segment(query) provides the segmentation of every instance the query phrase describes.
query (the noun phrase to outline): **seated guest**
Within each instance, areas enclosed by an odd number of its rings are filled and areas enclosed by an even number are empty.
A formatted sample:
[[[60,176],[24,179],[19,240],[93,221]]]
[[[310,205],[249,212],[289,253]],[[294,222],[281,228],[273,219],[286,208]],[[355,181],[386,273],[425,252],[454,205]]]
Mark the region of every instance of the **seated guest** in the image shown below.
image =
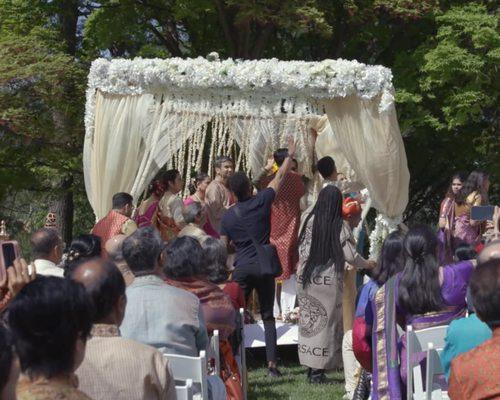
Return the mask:
[[[83,234],[75,238],[74,238],[69,247],[67,253],[63,256],[64,262],[63,261],[64,275],[68,276],[75,267],[86,260],[101,256],[101,241],[100,237],[92,234]]]
[[[482,264],[491,259],[499,259],[500,257],[500,240],[495,240],[490,242],[483,248],[478,257],[478,263]]]
[[[65,270],[57,265],[60,263],[63,250],[63,243],[56,230],[49,228],[43,228],[33,233],[30,240],[32,256],[34,259],[33,263],[36,268],[37,274],[42,275],[63,277],[64,271]]]
[[[129,400],[166,400],[175,399],[175,383],[170,371],[167,359],[155,348],[121,337],[118,328],[123,319],[127,302],[124,279],[117,267],[112,262],[99,259],[93,259],[78,266],[73,272],[71,278],[75,281],[83,284],[92,299],[95,308],[94,323],[91,333],[91,337],[87,343],[85,359],[76,372],[79,380],[79,389],[95,400],[107,400],[112,399]]]
[[[203,172],[198,172],[196,176],[189,187],[190,193],[191,195],[184,200],[184,205],[187,206],[191,203],[196,202],[200,203],[203,209],[203,217],[202,219],[204,222],[202,226],[203,230],[209,235],[216,238],[219,238],[219,234],[217,232],[213,227],[210,222],[207,209],[205,205],[205,194],[208,187],[211,182],[211,179],[209,175]]]
[[[20,372],[19,362],[13,348],[13,341],[10,333],[6,326],[2,323],[0,323],[0,399],[5,400],[16,400],[16,387]]]
[[[445,340],[445,347],[441,355],[441,358],[447,379],[449,378],[451,363],[458,355],[465,353],[481,344],[492,337],[492,332],[488,325],[483,322],[473,313],[467,318],[463,318],[453,321],[448,328]],[[493,242],[485,246],[483,250],[479,255],[478,261],[482,264],[496,257],[500,259],[500,241],[496,243]],[[468,300],[468,307],[474,311],[469,287],[467,298]],[[461,246],[456,250],[455,255],[460,254],[470,247]],[[463,257],[473,254],[473,250],[469,250],[469,253]]]
[[[411,325],[416,330],[448,324],[454,319],[464,316],[466,311],[466,290],[474,265],[474,261],[463,261],[441,267],[438,262],[438,243],[436,235],[429,226],[417,226],[409,230],[404,242],[405,258],[405,269],[389,280],[376,293],[372,303],[374,319],[372,333],[373,375],[374,399],[379,399],[389,386],[391,394],[395,396],[401,391],[401,382],[405,383],[407,375],[405,345],[400,356],[397,352],[385,350],[397,348],[398,338],[396,320],[404,330],[407,325]],[[378,369],[382,365],[386,370]]]
[[[197,202],[193,202],[188,205],[184,207],[182,213],[184,220],[187,225],[179,232],[178,237],[188,236],[192,237],[201,242],[208,237],[207,233],[200,227],[203,226],[203,209],[201,204]]]
[[[371,278],[361,289],[356,308],[354,325],[352,331],[353,350],[356,358],[364,369],[370,372],[372,371],[371,344],[371,327],[373,320],[373,315],[370,307],[370,303],[379,287],[404,268],[404,264],[403,245],[404,237],[400,232],[396,231],[389,234],[384,241],[378,262],[376,267],[370,272]]]
[[[481,344],[492,337],[492,332],[488,325],[480,320],[474,312],[468,317],[462,318],[452,321],[447,330],[445,341],[445,346],[440,357],[445,371],[446,378],[449,379],[451,363],[458,355],[465,353]]]
[[[202,243],[205,275],[208,281],[218,285],[230,298],[234,308],[238,313],[240,308],[245,308],[245,298],[244,291],[237,282],[232,281],[228,281],[229,276],[229,272],[227,268],[227,248],[221,240],[210,237],[207,237]]]
[[[93,310],[91,301],[82,285],[62,278],[41,276],[26,286],[13,300],[9,307],[8,322],[15,340],[15,344],[23,375],[20,379],[17,388],[17,400],[36,400],[59,399],[86,400],[91,399],[77,388],[77,380],[73,373],[84,359],[86,343],[91,331]]]
[[[464,261],[474,259],[478,256],[475,250],[472,246],[466,244],[462,244],[455,250],[454,257],[453,257],[456,262],[460,261]]]
[[[203,249],[197,240],[191,237],[183,237],[175,239],[168,244],[166,250],[166,262],[164,268],[164,272],[167,278],[166,282],[172,285],[190,292],[199,298],[203,312],[204,319],[207,327],[208,334],[210,334],[215,330],[219,330],[220,339],[225,341],[235,328],[235,312],[230,299],[217,285],[208,281],[206,277],[206,272],[203,267],[204,263],[203,256]]]
[[[133,282],[134,276],[127,264],[123,256],[122,247],[123,242],[127,236],[125,235],[116,235],[107,241],[105,245],[105,249],[108,257],[118,268],[122,274],[126,284],[128,286]]]
[[[500,357],[500,259],[496,258],[481,265],[473,272],[470,285],[473,303],[478,317],[493,330],[493,337],[477,347],[459,356],[452,361],[448,392],[451,399],[455,400],[476,399],[500,399],[500,365],[499,361]]]
[[[137,229],[137,225],[131,218],[133,207],[133,197],[127,193],[121,192],[115,194],[112,199],[112,209],[106,216],[96,223],[91,232],[101,238],[101,242],[103,245],[112,237],[119,234],[129,235]]]
[[[128,301],[123,321],[120,328],[123,337],[156,347],[163,352],[191,356],[198,356],[200,350],[206,350],[208,338],[200,304],[197,297],[186,291],[167,284],[162,279],[162,271],[165,257],[163,253],[164,244],[158,232],[152,227],[138,229],[123,242],[122,249],[124,257],[135,277],[133,282],[126,291]]]

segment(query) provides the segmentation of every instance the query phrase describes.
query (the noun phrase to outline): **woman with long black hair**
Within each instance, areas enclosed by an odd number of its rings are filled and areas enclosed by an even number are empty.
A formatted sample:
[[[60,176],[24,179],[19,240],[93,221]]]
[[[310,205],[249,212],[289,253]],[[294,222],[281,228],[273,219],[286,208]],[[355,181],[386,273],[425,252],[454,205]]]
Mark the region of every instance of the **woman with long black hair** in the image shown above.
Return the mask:
[[[343,196],[339,189],[332,185],[327,185],[319,194],[317,203],[309,214],[305,215],[299,237],[299,264],[297,274],[297,292],[300,312],[299,325],[299,342],[298,351],[301,364],[309,367],[308,378],[311,383],[323,383],[325,379],[324,371],[338,367],[342,360],[341,347],[343,333],[342,310],[342,300],[344,267],[346,261],[357,268],[370,268],[374,265],[363,258],[356,252],[350,229],[342,218],[342,208]]]
[[[401,356],[397,351],[399,340],[396,328],[397,322],[403,329],[410,324],[414,330],[449,324],[452,320],[465,315],[466,309],[466,295],[467,287],[474,265],[474,261],[463,261],[442,267],[438,260],[438,239],[430,227],[422,225],[410,229],[404,241],[405,265],[403,271],[387,281],[376,293],[372,302],[374,319],[372,334],[373,368],[373,391],[372,398],[376,400],[389,394],[396,399],[402,392],[407,375],[404,336]]]
[[[377,265],[370,273],[371,278],[360,290],[352,332],[353,350],[356,358],[364,369],[370,372],[372,371],[371,336],[371,329],[373,322],[373,314],[371,311],[370,303],[374,297],[377,290],[399,272],[403,270],[405,262],[403,248],[404,236],[399,230],[391,233],[385,238]]]

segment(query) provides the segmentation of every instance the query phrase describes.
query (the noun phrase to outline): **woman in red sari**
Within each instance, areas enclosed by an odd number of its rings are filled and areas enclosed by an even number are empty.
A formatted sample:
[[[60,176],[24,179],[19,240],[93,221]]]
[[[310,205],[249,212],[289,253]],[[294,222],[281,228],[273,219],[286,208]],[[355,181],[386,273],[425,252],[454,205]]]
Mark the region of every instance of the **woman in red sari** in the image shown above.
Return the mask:
[[[150,196],[143,200],[137,210],[136,218],[134,218],[138,228],[141,228],[152,225],[152,220],[158,206],[160,200],[165,192],[166,188],[165,184],[158,179],[156,179],[151,183],[149,188]]]
[[[280,280],[288,280],[295,272],[299,257],[297,245],[301,211],[300,208],[300,200],[305,193],[305,187],[302,175],[290,170],[284,178],[282,185],[276,195],[271,211],[271,225],[270,242],[276,247],[283,272],[281,276],[276,279]],[[269,160],[261,176],[256,186],[260,189],[264,189],[273,179],[275,175],[272,171],[281,166],[288,154],[287,149],[279,149],[273,154],[273,158]],[[272,165],[276,162],[276,166]]]

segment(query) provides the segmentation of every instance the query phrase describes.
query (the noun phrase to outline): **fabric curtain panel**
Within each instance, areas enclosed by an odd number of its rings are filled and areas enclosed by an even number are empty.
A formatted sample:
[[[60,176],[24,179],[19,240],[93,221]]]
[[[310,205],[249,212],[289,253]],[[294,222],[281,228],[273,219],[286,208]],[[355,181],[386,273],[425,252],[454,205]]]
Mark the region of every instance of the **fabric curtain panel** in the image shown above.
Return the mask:
[[[325,102],[325,109],[332,129],[333,139],[343,155],[356,174],[357,178],[369,190],[373,205],[377,210],[388,217],[393,218],[401,216],[408,204],[409,173],[404,146],[397,121],[395,108],[393,104],[386,112],[379,112],[379,97],[372,100],[363,100],[356,96],[333,99]]]
[[[150,115],[148,111],[151,106],[153,99],[153,95],[126,96],[106,94],[98,91],[96,98],[94,132],[92,137],[86,137],[84,147],[84,170],[86,177],[86,188],[88,197],[97,219],[104,217],[111,208],[111,201],[114,194],[121,191],[131,191],[144,155],[144,147],[142,143],[142,137],[146,129],[150,124]]]
[[[147,135],[145,137],[145,156],[142,163],[133,186],[130,192],[133,197],[137,201],[141,193],[146,189],[150,182],[164,165],[169,165],[168,162],[172,160],[173,156],[192,138],[194,134],[202,130],[210,120],[210,116],[206,114],[186,113],[171,111],[167,102],[161,102],[157,100],[152,110],[152,122]],[[183,170],[184,165],[177,165],[178,169]],[[189,165],[188,168],[197,167],[194,165]]]
[[[88,197],[97,219],[104,217],[110,211],[112,197],[115,193],[124,191],[130,193],[136,202],[156,174],[191,137],[198,130],[210,120],[210,116],[193,113],[183,113],[170,110],[169,104],[161,100],[161,95],[146,94],[121,96],[98,92],[96,96],[95,119],[93,136],[86,137],[84,148],[84,167],[86,188]]]
[[[326,156],[330,156],[334,159],[336,166],[338,172],[344,174],[351,182],[358,182],[358,177],[341,150],[338,140],[336,140],[326,114],[321,117],[316,118],[311,127],[316,131],[318,136],[315,145],[315,150],[318,160]]]

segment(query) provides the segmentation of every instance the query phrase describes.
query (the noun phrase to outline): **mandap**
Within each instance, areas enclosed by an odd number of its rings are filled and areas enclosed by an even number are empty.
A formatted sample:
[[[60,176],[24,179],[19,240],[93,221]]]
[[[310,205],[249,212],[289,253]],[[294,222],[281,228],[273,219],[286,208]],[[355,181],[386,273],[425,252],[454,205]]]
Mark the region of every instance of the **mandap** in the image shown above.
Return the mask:
[[[213,159],[219,154],[230,154],[236,161],[236,167],[258,175],[270,153],[285,144],[287,136],[295,137],[298,144],[297,156],[301,173],[313,178],[312,164],[315,158],[331,155],[342,172],[351,180],[368,189],[372,206],[378,211],[375,227],[371,236],[372,255],[376,256],[383,237],[399,223],[408,201],[409,174],[405,151],[396,116],[391,72],[388,68],[339,59],[318,62],[266,60],[219,60],[218,55],[212,52],[207,58],[185,59],[98,59],[93,62],[89,73],[85,119],[86,129],[83,158],[86,193],[96,216],[101,219],[109,211],[112,195],[120,191],[130,192],[137,202],[150,182],[162,167],[175,167],[186,177],[198,170],[210,171]],[[311,129],[318,131],[318,139],[313,143]]]

